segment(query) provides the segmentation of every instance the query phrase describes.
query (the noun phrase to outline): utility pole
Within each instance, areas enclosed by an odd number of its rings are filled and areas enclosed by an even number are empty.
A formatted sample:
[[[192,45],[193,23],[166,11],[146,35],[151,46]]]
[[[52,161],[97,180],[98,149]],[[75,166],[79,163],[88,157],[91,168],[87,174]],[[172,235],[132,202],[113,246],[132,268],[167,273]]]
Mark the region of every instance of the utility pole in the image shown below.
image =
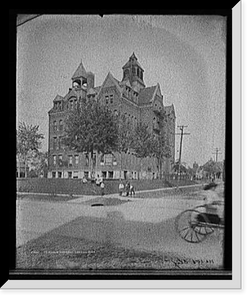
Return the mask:
[[[221,154],[223,153],[221,153],[219,148],[215,148],[215,152],[211,154],[215,154],[215,158],[217,159],[215,159],[217,163],[218,161],[218,155]]]
[[[182,148],[183,136],[186,135],[190,135],[190,133],[186,133],[184,132],[184,128],[189,127],[186,125],[179,125],[181,126],[177,126],[181,132],[180,133],[176,133],[176,135],[180,135],[180,144],[179,153],[179,157],[178,164],[179,162],[178,176],[179,174],[178,179],[180,176],[181,160],[182,154]]]

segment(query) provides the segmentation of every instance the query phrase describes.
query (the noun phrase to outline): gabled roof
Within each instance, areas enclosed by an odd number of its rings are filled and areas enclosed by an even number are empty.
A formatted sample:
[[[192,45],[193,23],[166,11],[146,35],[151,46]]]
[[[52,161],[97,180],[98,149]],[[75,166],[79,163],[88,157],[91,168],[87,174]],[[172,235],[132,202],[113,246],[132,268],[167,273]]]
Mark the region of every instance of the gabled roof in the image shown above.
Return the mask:
[[[95,90],[96,89],[91,87],[87,92],[87,95],[94,95],[98,92]]]
[[[133,53],[130,57],[128,61],[122,68],[124,69],[131,66],[132,65],[136,65],[138,66],[143,70],[140,64],[138,63],[137,58],[134,53],[133,51]]]
[[[150,87],[142,88],[139,93],[138,100],[139,105],[143,105],[148,104],[150,103],[153,97],[156,90],[156,86],[152,86]]]
[[[129,79],[122,81],[118,84],[120,84],[120,86],[124,86],[125,85],[131,88],[133,87],[131,85]]]
[[[57,94],[53,101],[54,102],[63,100],[63,97]]]
[[[71,79],[73,80],[74,79],[81,77],[85,78],[87,77],[87,73],[82,63],[82,61],[73,75]]]
[[[117,89],[121,94],[122,90],[122,89],[119,84],[119,81],[109,72],[106,77],[98,93],[97,98],[98,98],[103,88],[109,86],[116,86]]]

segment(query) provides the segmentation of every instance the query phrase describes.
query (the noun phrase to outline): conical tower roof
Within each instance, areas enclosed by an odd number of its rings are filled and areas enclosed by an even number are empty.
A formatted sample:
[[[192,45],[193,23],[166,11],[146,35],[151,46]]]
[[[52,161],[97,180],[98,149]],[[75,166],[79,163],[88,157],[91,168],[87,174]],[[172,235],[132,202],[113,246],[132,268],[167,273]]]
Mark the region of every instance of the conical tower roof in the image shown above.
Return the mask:
[[[139,67],[143,70],[143,69],[137,60],[137,58],[134,52],[133,53],[130,57],[128,61],[122,68],[124,69],[129,67],[133,65],[137,65]]]
[[[77,78],[83,77],[84,78],[88,77],[87,76],[87,73],[82,63],[83,62],[81,62],[78,67],[74,74],[73,73],[72,80],[73,80]]]

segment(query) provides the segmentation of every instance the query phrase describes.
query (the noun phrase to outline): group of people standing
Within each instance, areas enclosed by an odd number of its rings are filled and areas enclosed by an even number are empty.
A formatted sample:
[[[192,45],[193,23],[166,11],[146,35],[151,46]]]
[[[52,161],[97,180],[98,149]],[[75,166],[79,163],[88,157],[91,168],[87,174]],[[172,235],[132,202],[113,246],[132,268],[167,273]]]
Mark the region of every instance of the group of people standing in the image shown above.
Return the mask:
[[[119,188],[119,196],[122,196],[124,191],[125,193],[125,195],[128,196],[130,195],[131,196],[135,195],[135,187],[128,181],[125,182],[125,185],[120,179]]]
[[[125,184],[120,178],[119,187],[119,196],[122,196],[124,192],[125,194],[125,196],[131,196],[135,195],[135,189],[134,185],[127,180],[126,179]],[[95,182],[96,186],[100,187],[101,191],[101,194],[103,197],[104,193],[105,185],[102,176],[97,175],[97,177],[92,181]],[[82,180],[82,181],[84,184],[88,182],[87,178],[84,176]]]

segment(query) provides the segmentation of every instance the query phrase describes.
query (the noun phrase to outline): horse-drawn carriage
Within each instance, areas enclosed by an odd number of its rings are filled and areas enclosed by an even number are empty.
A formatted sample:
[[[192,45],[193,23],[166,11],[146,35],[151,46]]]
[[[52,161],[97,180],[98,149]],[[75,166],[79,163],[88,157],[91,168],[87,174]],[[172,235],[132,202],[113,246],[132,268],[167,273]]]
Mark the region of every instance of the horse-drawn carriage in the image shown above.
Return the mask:
[[[188,242],[193,243],[198,243],[204,240],[217,229],[224,229],[224,219],[219,216],[217,212],[217,208],[224,205],[223,201],[216,201],[211,204],[211,208],[208,204],[197,206],[191,209],[188,209],[182,212],[176,217],[175,224],[176,229],[180,236],[182,238]]]

